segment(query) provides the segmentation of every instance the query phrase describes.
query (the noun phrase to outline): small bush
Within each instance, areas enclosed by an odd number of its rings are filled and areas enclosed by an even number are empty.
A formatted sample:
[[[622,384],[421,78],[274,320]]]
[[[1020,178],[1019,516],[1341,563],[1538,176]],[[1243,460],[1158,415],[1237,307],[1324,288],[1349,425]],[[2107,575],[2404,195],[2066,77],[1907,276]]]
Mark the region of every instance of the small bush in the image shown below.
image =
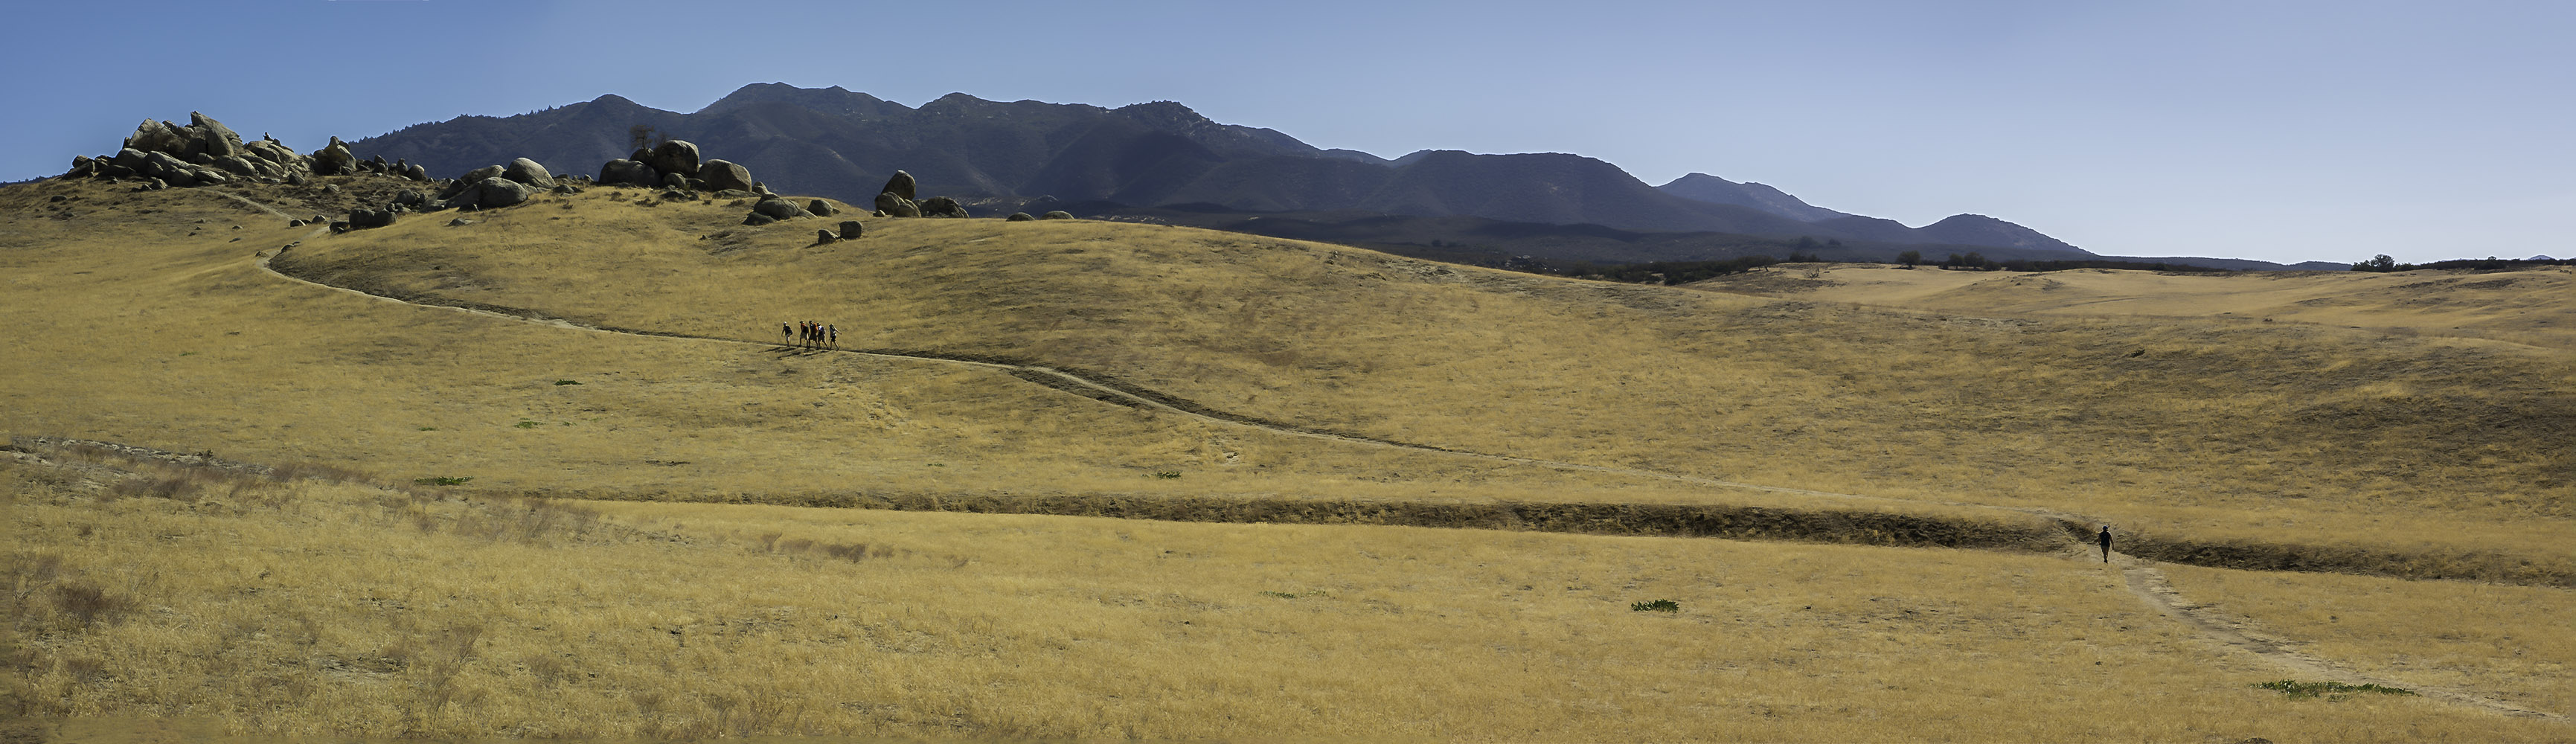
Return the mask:
[[[553,385],[559,386],[572,385],[581,385],[582,383],[575,380],[567,379],[559,379],[553,382]]]
[[[58,608],[85,626],[104,620],[112,621],[133,608],[134,604],[130,599],[114,596],[95,586],[73,583],[66,583],[55,586],[55,597]]]
[[[448,476],[428,477],[414,479],[414,483],[422,485],[452,486],[465,484],[475,478],[471,476],[458,477]]]
[[[523,419],[512,425],[517,428],[526,429],[536,428],[540,423],[532,420]]]
[[[2357,685],[2335,682],[2301,682],[2286,679],[2277,681],[2257,683],[2252,687],[2274,690],[2291,699],[2305,699],[2322,697],[2330,701],[2338,701],[2357,693],[2371,693],[2412,696],[2417,694],[2409,690],[2382,686],[2368,683]]]
[[[1174,471],[1155,471],[1150,476],[1159,479],[1176,479],[1181,477],[1181,473]]]
[[[1631,607],[1632,611],[1643,612],[1657,612],[1676,613],[1680,610],[1677,601],[1667,599],[1652,600],[1632,603]]]

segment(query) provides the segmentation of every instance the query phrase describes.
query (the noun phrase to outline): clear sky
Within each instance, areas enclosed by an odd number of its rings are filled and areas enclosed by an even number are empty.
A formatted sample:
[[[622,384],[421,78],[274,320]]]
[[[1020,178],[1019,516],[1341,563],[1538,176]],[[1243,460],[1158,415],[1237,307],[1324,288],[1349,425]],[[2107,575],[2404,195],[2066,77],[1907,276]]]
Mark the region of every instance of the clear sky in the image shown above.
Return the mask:
[[[1770,184],[1820,206],[1921,225],[1958,212],[1982,213],[2018,222],[2101,254],[2355,261],[2383,252],[2404,260],[2576,253],[2564,221],[2576,214],[2576,2],[1931,2],[985,2],[547,2],[543,0],[324,0],[48,2],[0,0],[11,62],[0,74],[0,181],[61,173],[74,155],[110,153],[139,120],[205,112],[252,138],[268,131],[299,151],[463,114],[508,115],[615,93],[653,107],[690,112],[749,82],[843,87],[913,106],[945,94],[1109,105],[1177,100],[1220,122],[1274,128],[1312,144],[1397,156],[1419,149],[1574,153],[1607,160],[1656,185],[1693,171]]]

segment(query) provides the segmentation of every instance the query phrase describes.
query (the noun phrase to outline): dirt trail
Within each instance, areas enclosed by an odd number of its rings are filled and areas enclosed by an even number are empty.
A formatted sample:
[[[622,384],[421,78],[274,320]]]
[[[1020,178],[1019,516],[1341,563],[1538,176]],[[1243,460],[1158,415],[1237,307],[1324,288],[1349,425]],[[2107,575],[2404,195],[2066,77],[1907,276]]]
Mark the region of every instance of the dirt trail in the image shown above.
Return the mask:
[[[1142,395],[1073,373],[1043,366],[875,351],[799,349],[808,353],[835,353],[905,361],[953,364],[998,370],[1040,384],[1111,403],[1287,435],[1440,454],[1480,460],[1643,477],[1710,486],[1826,498],[1844,501],[1901,504],[1937,503],[1952,506],[2013,512],[2050,519],[2080,532],[2107,521],[2096,517],[2041,509],[1958,502],[1934,502],[1763,485],[1657,471],[1448,449],[1333,433],[1227,414],[1176,398]],[[2231,618],[2184,599],[2152,562],[2114,551],[2110,554],[2119,565],[2129,592],[2147,605],[2187,626],[2215,645],[2255,656],[2298,678],[2403,688],[2437,699],[2509,715],[2566,721],[2563,714],[2528,709],[2468,691],[2423,686],[2370,677],[2334,663],[2289,649],[2287,641],[2261,634],[2243,620]],[[442,309],[578,331],[700,343],[783,348],[780,344],[762,341],[640,332],[598,327],[552,318],[532,317],[475,308],[417,303],[294,277],[274,270],[269,261],[282,250],[259,253],[257,268],[273,276],[298,283],[407,306]],[[2098,561],[2094,546],[2075,540],[2070,532],[2066,556],[2073,561]],[[271,214],[285,216],[281,211],[237,195],[215,192]],[[1163,401],[1182,401],[1188,409]]]

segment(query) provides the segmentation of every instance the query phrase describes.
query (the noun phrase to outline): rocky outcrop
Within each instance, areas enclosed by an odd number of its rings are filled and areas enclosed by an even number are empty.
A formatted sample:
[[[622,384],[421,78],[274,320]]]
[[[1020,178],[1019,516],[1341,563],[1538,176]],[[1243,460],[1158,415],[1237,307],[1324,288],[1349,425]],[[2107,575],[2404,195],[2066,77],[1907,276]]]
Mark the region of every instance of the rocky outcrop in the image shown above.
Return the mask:
[[[804,209],[816,216],[835,216],[839,210],[827,201],[819,199],[810,200]]]
[[[311,169],[314,175],[349,175],[357,172],[357,159],[351,152],[346,143],[335,136],[330,138],[329,144],[313,156]]]
[[[502,178],[541,189],[551,189],[557,185],[556,181],[544,166],[528,158],[522,157],[510,162],[500,175]]]
[[[1058,210],[1056,211],[1050,211],[1040,215],[1039,219],[1046,220],[1059,220],[1074,219],[1073,215],[1065,211]]]
[[[271,138],[245,143],[236,132],[214,119],[192,111],[189,125],[147,119],[125,138],[119,151],[111,155],[75,158],[72,170],[65,173],[64,178],[96,178],[129,179],[180,187],[227,183],[237,180],[281,180],[311,171],[314,159],[298,154]]]
[[[916,179],[906,171],[897,170],[881,190],[881,193],[891,193],[903,199],[910,200],[918,199]]]
[[[353,229],[365,229],[391,226],[396,220],[397,209],[377,210],[362,209],[351,210],[347,224]]]
[[[653,187],[661,185],[661,175],[648,164],[632,160],[608,160],[602,167],[596,182],[601,185],[623,185]]]
[[[780,220],[816,216],[788,199],[773,197],[764,199],[753,205],[752,212]]]
[[[495,176],[470,183],[463,188],[453,189],[454,193],[440,206],[452,209],[491,209],[518,205],[525,202],[539,191],[531,186]]]
[[[840,222],[838,236],[844,240],[852,240],[857,239],[863,235],[864,224],[856,220],[847,220]]]
[[[1014,212],[1006,217],[1006,221],[1032,221],[1037,218],[1025,212]]]
[[[701,166],[699,176],[706,190],[732,190],[754,191],[751,175],[747,168],[721,159],[706,160]]]
[[[918,202],[920,216],[927,217],[966,218],[971,216],[955,199],[947,197],[932,197]]]
[[[636,160],[644,163],[658,172],[666,174],[677,174],[685,178],[699,178],[701,171],[701,162],[699,150],[693,143],[679,140],[670,140],[662,143]]]
[[[900,217],[918,217],[923,214],[916,203],[889,191],[880,193],[876,198],[874,207],[885,216]]]

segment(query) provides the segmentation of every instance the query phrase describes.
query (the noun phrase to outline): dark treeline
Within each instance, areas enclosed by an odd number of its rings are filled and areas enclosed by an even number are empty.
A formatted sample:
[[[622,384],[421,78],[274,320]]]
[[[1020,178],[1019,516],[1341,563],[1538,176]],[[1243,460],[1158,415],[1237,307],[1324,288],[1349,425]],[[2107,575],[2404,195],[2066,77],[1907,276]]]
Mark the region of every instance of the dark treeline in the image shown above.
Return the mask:
[[[2482,259],[2456,259],[2416,264],[2397,263],[2391,256],[2380,254],[2369,260],[2352,264],[2352,271],[2375,272],[2395,272],[2422,269],[2493,271],[2525,269],[2542,266],[2576,265],[2576,259],[2533,258],[2529,259],[2500,259],[2492,256]]]

